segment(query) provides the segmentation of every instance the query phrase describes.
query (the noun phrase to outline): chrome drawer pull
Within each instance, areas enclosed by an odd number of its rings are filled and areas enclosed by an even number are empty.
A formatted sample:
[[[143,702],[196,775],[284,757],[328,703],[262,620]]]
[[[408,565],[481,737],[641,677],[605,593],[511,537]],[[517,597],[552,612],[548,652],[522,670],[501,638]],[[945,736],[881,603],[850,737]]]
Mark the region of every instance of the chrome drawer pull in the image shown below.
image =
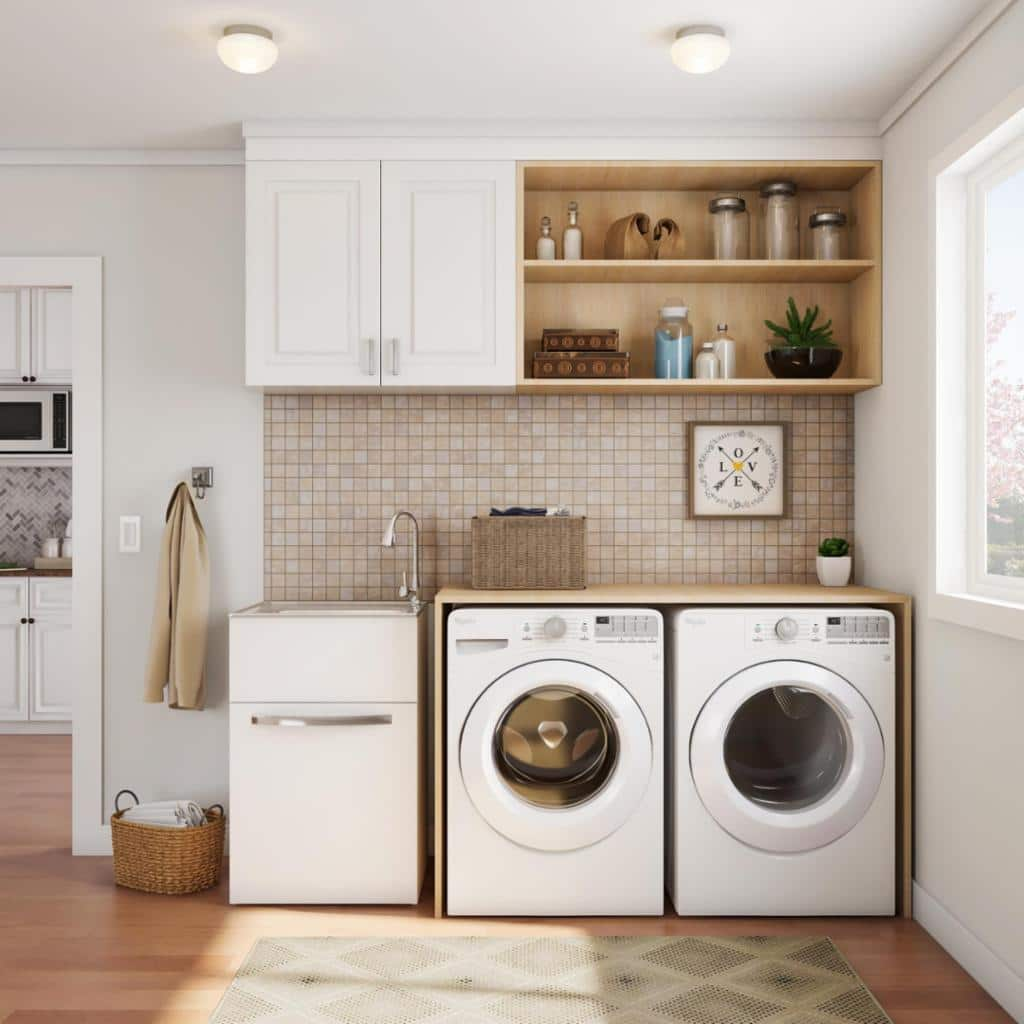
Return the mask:
[[[391,725],[393,721],[393,716],[389,714],[378,714],[376,715],[323,716],[255,715],[251,716],[251,724],[288,727],[325,726]]]

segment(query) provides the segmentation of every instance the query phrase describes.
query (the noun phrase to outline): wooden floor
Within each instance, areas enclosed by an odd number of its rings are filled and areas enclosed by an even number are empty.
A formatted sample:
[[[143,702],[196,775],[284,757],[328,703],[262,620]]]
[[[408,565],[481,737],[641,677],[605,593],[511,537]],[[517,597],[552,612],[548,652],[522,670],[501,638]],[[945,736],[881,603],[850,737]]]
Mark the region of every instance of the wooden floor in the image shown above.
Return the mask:
[[[552,934],[822,934],[832,936],[897,1024],[1012,1024],[1011,1020],[914,922],[886,919],[598,919],[554,921],[522,920],[433,920],[428,897],[415,909],[229,908],[224,884],[217,890],[191,897],[155,897],[114,888],[109,859],[70,857],[70,738],[61,736],[0,736],[0,1020],[12,1024],[79,1022],[83,1024],[204,1023],[251,945],[258,937],[279,935]]]

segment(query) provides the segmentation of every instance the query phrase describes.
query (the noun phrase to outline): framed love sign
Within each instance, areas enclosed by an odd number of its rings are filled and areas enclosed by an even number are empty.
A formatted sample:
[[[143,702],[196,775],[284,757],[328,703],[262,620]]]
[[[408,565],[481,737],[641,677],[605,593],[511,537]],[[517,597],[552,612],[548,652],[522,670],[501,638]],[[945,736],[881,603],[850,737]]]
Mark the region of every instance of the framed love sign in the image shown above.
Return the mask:
[[[689,494],[691,518],[753,518],[782,517],[785,513],[785,424],[737,423],[691,423],[689,436],[690,466]]]

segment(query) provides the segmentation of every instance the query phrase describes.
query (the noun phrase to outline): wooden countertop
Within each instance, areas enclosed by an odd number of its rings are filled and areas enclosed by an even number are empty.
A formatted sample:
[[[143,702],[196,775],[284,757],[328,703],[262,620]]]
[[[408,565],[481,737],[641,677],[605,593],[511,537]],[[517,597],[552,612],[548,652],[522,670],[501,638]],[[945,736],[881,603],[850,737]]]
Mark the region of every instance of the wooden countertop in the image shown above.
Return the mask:
[[[478,590],[470,588],[447,586],[438,591],[434,601],[439,605],[472,604],[558,604],[567,606],[588,604],[621,605],[641,604],[645,605],[762,604],[782,605],[823,604],[851,605],[870,604],[888,605],[909,603],[910,598],[905,594],[859,586],[835,588],[812,585],[777,584],[687,585],[599,584],[580,590]]]
[[[0,580],[15,578],[29,578],[33,577],[48,578],[70,578],[72,575],[72,570],[68,569],[41,569],[27,568],[18,570],[0,571]]]

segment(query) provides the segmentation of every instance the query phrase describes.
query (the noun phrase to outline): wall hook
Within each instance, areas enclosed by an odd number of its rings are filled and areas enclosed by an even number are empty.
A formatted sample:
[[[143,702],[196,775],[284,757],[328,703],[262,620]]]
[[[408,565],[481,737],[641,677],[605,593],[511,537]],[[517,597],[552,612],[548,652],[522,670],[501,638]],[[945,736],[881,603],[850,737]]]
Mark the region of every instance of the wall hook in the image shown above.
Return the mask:
[[[202,500],[205,496],[206,490],[213,487],[213,467],[192,467],[191,472],[191,483],[196,492],[197,499]]]

